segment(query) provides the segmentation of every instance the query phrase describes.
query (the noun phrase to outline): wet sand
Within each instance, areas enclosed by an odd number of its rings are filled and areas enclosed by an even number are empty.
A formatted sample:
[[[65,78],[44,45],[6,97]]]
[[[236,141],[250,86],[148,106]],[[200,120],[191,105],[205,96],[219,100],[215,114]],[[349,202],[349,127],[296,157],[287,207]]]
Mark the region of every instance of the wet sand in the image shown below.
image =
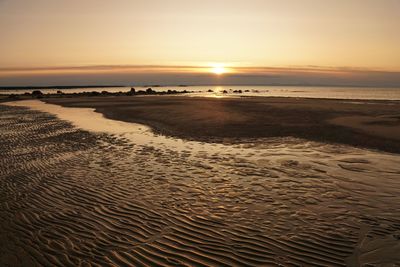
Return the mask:
[[[219,142],[237,139],[241,142],[249,138],[272,137],[289,137],[302,138],[314,141],[348,144],[353,146],[377,149],[390,152],[400,153],[400,101],[360,101],[320,99],[277,98],[223,98],[179,97],[103,97],[47,99],[45,101],[68,107],[87,107],[94,108],[108,118],[130,122],[142,123],[151,127],[156,131],[163,134],[191,140],[204,141],[215,141]]]
[[[146,126],[104,119],[91,109],[72,109],[32,102],[19,102],[17,106],[0,105],[0,251],[0,266],[350,266],[400,264],[400,155],[336,144],[330,144],[289,137],[262,137],[244,138],[242,143],[224,144],[191,141],[154,135]]]

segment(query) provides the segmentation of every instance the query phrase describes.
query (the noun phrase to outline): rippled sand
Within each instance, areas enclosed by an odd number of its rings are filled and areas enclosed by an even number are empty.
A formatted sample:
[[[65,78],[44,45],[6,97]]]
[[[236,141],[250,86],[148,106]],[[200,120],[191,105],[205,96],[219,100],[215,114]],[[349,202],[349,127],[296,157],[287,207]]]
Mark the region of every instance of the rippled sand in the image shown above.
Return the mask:
[[[77,117],[59,117],[42,111],[53,109],[54,114],[62,114],[67,110],[73,113],[75,109],[59,108],[32,103],[24,103],[36,109],[0,105],[0,266],[226,266],[334,266],[400,263],[400,155],[357,149],[347,146],[330,145],[296,139],[255,139],[241,145],[222,145],[183,141],[154,135],[144,126],[108,121],[88,110]],[[103,126],[95,129],[90,125],[100,121]],[[92,119],[91,123],[82,123],[88,116]]]

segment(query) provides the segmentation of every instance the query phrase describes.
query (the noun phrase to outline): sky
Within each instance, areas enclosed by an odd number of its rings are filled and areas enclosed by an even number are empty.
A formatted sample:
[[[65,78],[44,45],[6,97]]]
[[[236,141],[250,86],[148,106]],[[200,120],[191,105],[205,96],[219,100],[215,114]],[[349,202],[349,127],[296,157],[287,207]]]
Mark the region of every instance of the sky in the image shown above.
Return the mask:
[[[149,84],[269,84],[391,86],[400,86],[400,0],[159,0],[0,0],[0,86],[16,86],[114,84],[122,85]]]

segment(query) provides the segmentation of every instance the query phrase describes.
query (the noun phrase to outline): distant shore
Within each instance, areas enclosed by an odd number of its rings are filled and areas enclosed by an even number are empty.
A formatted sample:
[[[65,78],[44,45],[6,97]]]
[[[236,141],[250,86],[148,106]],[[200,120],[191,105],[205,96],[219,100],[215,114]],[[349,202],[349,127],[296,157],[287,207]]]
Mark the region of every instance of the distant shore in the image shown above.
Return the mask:
[[[365,148],[378,149],[383,151],[400,153],[400,101],[358,101],[348,100],[314,99],[250,97],[240,98],[212,98],[173,96],[151,96],[141,97],[131,96],[109,97],[98,97],[57,98],[50,98],[42,99],[46,102],[67,107],[81,107],[94,108],[108,118],[122,121],[140,123],[150,126],[156,132],[171,136],[198,141],[233,142],[262,137],[283,137],[290,136],[315,141],[344,144]]]

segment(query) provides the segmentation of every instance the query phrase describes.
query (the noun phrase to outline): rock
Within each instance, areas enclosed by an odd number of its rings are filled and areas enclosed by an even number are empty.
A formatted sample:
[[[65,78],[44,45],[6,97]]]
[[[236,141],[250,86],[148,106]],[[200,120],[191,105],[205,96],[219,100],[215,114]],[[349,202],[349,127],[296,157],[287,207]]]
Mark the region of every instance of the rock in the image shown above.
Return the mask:
[[[99,96],[100,94],[100,93],[96,91],[91,91],[93,92],[89,93],[89,96]]]
[[[35,90],[33,91],[32,92],[32,96],[40,96],[44,94],[39,90]]]

